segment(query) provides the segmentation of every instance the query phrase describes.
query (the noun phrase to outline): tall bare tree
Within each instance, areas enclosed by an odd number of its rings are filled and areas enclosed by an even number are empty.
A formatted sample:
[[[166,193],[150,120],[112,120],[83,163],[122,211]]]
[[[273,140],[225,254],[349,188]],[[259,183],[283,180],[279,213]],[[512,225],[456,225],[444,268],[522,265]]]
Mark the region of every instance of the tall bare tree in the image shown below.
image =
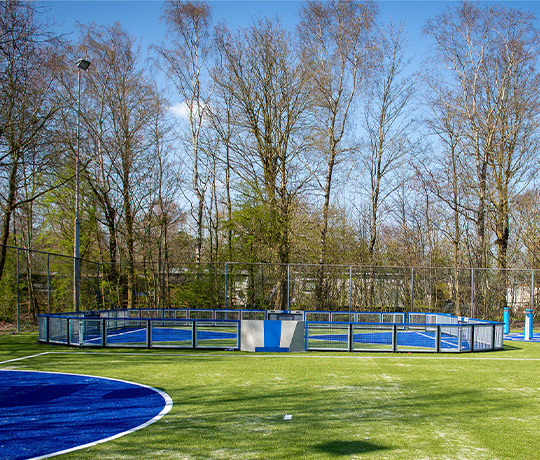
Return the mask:
[[[452,284],[452,298],[454,303],[456,315],[461,316],[459,292],[459,268],[463,263],[462,242],[464,231],[462,223],[469,210],[465,198],[462,161],[463,155],[461,138],[462,134],[462,118],[455,113],[451,107],[436,98],[430,102],[431,116],[426,122],[430,133],[436,136],[433,148],[438,153],[433,161],[425,161],[418,169],[420,179],[426,188],[432,191],[450,212],[449,223],[440,229],[447,235],[453,249],[452,254],[454,282]]]
[[[360,171],[364,170],[367,183],[368,205],[370,215],[368,253],[370,265],[374,266],[378,262],[376,255],[379,233],[384,207],[388,204],[388,200],[400,185],[401,178],[397,171],[404,168],[409,161],[411,148],[410,129],[412,122],[410,102],[413,96],[415,76],[407,73],[409,61],[405,56],[406,41],[401,27],[397,28],[391,23],[382,31],[378,43],[378,68],[373,76],[365,103],[363,126],[366,132],[365,146],[360,149],[359,159]],[[374,300],[375,273],[372,269],[369,285],[368,303],[372,307]]]
[[[334,173],[334,169],[341,160],[342,155],[348,150],[343,141],[349,124],[354,101],[360,88],[370,74],[374,43],[372,32],[377,10],[374,3],[369,2],[361,3],[354,0],[333,0],[328,2],[318,1],[307,1],[301,9],[301,21],[298,27],[298,34],[301,45],[302,60],[306,67],[313,98],[313,104],[317,114],[317,119],[321,122],[319,134],[326,164],[326,173],[323,188],[324,197],[320,240],[319,271],[317,287],[319,300],[323,302],[324,266],[326,261],[327,241],[329,226],[329,214]]]
[[[290,260],[290,234],[295,198],[299,192],[311,178],[305,163],[309,131],[307,116],[309,101],[305,72],[298,59],[290,36],[277,20],[261,19],[248,29],[241,29],[234,35],[224,28],[220,30],[215,40],[222,57],[221,65],[214,69],[214,77],[218,85],[231,96],[235,122],[238,133],[235,140],[238,146],[235,151],[242,151],[242,157],[235,160],[235,172],[249,184],[249,192],[255,195],[256,200],[265,205],[272,220],[269,226],[272,232],[270,243],[275,245],[281,269],[277,306],[286,307],[286,265]]]
[[[117,23],[111,26],[98,26],[94,24],[82,27],[83,34],[79,50],[99,66],[99,70],[89,75],[89,89],[85,98],[88,103],[82,115],[85,128],[92,131],[94,142],[87,161],[95,161],[98,173],[96,178],[101,189],[105,214],[112,213],[107,219],[109,225],[113,223],[114,214],[121,215],[121,227],[116,229],[123,234],[126,251],[128,308],[134,307],[135,269],[136,256],[135,247],[136,217],[142,205],[147,205],[155,170],[155,120],[162,102],[141,66],[139,49],[135,44],[135,40]],[[112,200],[107,204],[107,199],[114,195],[120,209],[114,207]]]
[[[227,223],[226,228],[226,256],[229,261],[233,260],[232,242],[233,238],[232,226],[228,224],[232,221],[233,211],[232,188],[233,177],[232,161],[234,146],[232,139],[235,132],[235,128],[233,120],[232,101],[231,95],[218,86],[211,114],[212,127],[216,134],[220,161],[223,176],[222,181],[225,188],[225,197],[223,198],[226,211],[225,218]]]
[[[477,204],[474,220],[477,228],[476,265],[482,267],[487,266],[489,238],[487,234],[489,214],[493,217],[496,239],[498,267],[505,268],[507,263],[507,250],[509,238],[509,208],[512,198],[527,181],[527,174],[536,169],[532,167],[532,156],[537,140],[536,128],[538,124],[539,102],[537,91],[538,74],[535,69],[540,51],[540,38],[531,14],[497,5],[481,7],[472,3],[464,2],[427,22],[425,32],[433,38],[435,44],[434,65],[440,69],[440,79],[447,84],[433,87],[442,100],[463,120],[464,134],[464,149],[472,163],[465,171],[475,171],[468,181],[471,190],[475,193]]]
[[[540,267],[540,191],[536,187],[521,194],[516,201],[516,211],[513,215],[513,222],[516,229],[516,233],[519,243],[518,245],[521,255],[526,262],[525,266],[537,269]]]
[[[54,78],[62,62],[56,51],[58,40],[53,36],[34,3],[14,0],[0,2],[0,108],[0,202],[2,213],[0,236],[0,279],[3,273],[10,230],[10,224],[14,211],[21,205],[34,201],[56,185],[54,176],[55,166],[61,162],[54,146],[54,131],[53,123],[60,108],[57,92],[58,81]],[[25,185],[33,181],[32,193],[24,193]]]
[[[168,43],[155,47],[159,57],[159,65],[169,78],[177,92],[188,124],[188,141],[192,170],[192,189],[196,199],[195,215],[197,238],[196,263],[201,261],[204,233],[204,216],[205,198],[209,179],[206,154],[203,144],[204,123],[209,117],[211,89],[207,75],[208,62],[212,49],[212,42],[210,33],[211,19],[211,9],[208,3],[201,1],[192,1],[170,0],[165,4],[164,15],[168,28]]]
[[[387,31],[381,34],[379,45],[379,69],[374,76],[370,92],[365,104],[364,123],[367,134],[367,145],[361,159],[368,173],[370,201],[371,224],[368,250],[371,264],[375,264],[375,251],[378,238],[378,231],[381,208],[386,200],[399,185],[399,181],[392,180],[395,171],[407,163],[410,150],[410,128],[412,123],[410,102],[413,96],[415,79],[414,75],[406,75],[407,66],[410,62],[405,53],[406,42],[401,26],[397,29],[393,24],[389,24]]]

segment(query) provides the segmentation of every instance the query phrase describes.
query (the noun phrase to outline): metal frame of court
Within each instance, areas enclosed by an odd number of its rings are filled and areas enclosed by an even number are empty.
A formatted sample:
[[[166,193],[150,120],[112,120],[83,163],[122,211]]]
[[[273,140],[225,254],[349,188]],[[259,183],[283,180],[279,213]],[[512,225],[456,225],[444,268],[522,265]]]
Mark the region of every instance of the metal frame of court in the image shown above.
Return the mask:
[[[241,350],[241,329],[243,320],[268,320],[269,312],[262,310],[127,309],[39,315],[39,343],[85,347],[115,347]],[[436,313],[398,313],[302,311],[293,313],[299,315],[305,326],[305,351],[396,352],[419,352],[456,353],[499,350],[503,348],[503,323]]]

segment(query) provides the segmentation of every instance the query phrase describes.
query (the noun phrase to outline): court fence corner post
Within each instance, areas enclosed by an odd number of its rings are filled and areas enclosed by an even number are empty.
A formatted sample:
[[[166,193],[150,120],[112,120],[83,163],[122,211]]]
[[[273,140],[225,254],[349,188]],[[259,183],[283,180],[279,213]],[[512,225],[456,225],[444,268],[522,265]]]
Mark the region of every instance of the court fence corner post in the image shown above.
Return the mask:
[[[241,320],[240,318],[237,322],[237,348],[240,352],[242,346],[241,337]]]
[[[147,335],[146,337],[147,341],[146,345],[148,349],[151,348],[152,338],[152,323],[150,319],[149,318],[146,322],[147,330]]]
[[[308,351],[309,330],[309,325],[308,321],[305,321],[304,328],[304,351]],[[305,319],[305,314],[304,317]]]

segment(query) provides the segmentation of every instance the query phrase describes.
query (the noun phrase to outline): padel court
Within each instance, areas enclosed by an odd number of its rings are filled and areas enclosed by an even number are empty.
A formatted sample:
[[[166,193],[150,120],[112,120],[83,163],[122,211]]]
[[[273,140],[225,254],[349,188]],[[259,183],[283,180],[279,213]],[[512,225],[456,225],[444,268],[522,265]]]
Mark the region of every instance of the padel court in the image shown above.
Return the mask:
[[[119,347],[217,349],[255,351],[352,351],[421,352],[468,352],[503,349],[503,323],[454,316],[448,314],[406,313],[329,312],[313,311],[283,312],[157,309],[137,310],[132,309],[45,315],[39,317],[39,342],[84,347]],[[224,319],[235,315],[237,319]]]

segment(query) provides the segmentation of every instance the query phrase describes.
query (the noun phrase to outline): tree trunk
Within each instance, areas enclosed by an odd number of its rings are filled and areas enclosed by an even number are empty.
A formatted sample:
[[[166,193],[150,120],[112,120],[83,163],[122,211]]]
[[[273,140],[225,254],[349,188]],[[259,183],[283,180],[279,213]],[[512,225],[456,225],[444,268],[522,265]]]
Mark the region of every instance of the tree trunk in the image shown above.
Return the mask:
[[[134,240],[133,219],[130,193],[129,190],[129,180],[125,176],[123,185],[124,189],[123,193],[124,197],[124,209],[126,228],[126,243],[128,258],[127,288],[128,300],[128,308],[135,308],[135,284],[134,286],[135,278],[134,255]]]
[[[318,272],[316,290],[316,295],[318,302],[321,307],[328,305],[327,292],[324,273],[324,266],[326,262],[327,245],[327,241],[330,201],[333,171],[336,159],[336,143],[333,137],[330,141],[331,146],[329,159],[327,169],[325,188],[324,192],[323,219],[321,233],[320,244],[319,267]]]
[[[7,254],[7,245],[9,237],[10,224],[16,198],[16,187],[18,167],[18,156],[15,156],[15,161],[12,162],[8,185],[9,188],[6,203],[3,210],[4,214],[2,222],[2,226],[0,236],[0,279],[2,278]]]

